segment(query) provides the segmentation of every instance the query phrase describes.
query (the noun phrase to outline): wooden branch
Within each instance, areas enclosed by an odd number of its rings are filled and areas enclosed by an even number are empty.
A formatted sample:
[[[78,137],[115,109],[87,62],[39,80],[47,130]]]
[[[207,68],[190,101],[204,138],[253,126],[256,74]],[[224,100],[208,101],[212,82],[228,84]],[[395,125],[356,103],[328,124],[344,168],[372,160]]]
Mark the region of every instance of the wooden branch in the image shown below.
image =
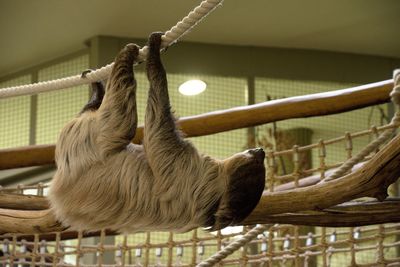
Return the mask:
[[[393,88],[393,80],[388,80],[381,82],[375,83],[347,89],[307,95],[291,97],[283,99],[269,101],[262,103],[234,108],[183,118],[178,121],[182,129],[188,137],[208,135],[231,130],[254,126],[294,118],[302,118],[340,113],[390,101],[389,95]],[[141,136],[137,136],[134,140],[141,140]]]
[[[389,101],[389,94],[393,87],[393,80],[385,81],[352,88],[341,90],[275,100],[253,105],[239,107],[192,116],[179,119],[178,123],[187,137],[202,136],[236,129],[259,125],[271,122],[294,118],[300,118],[333,114],[349,111],[360,108],[383,103]],[[30,146],[13,149],[0,150],[0,169],[8,169],[21,167],[36,166],[54,163],[54,145],[45,145],[41,146]],[[143,127],[139,127],[133,142],[138,144],[141,140],[143,135]]]
[[[245,220],[242,224],[246,225],[263,224],[271,224],[276,223],[283,224],[306,225],[313,226],[336,227],[351,227],[368,225],[385,223],[400,222],[400,199],[389,199],[382,202],[377,201],[361,202],[353,201],[319,211],[310,211],[291,213],[287,213],[272,215],[267,215],[261,218],[258,218],[251,216]]]
[[[7,193],[1,193],[0,191],[0,208],[6,209],[27,210],[41,210],[48,209],[49,205],[48,200],[44,197],[37,196],[33,195],[11,194]]]
[[[327,182],[323,181],[317,184],[306,187],[283,191],[273,192],[265,192],[257,206],[245,221],[261,221],[265,216],[309,210],[319,211],[360,197],[373,197],[383,201],[387,196],[386,188],[400,177],[400,134],[392,140],[369,161],[356,171],[343,177],[333,180]]]
[[[313,175],[302,178],[298,181],[298,187],[294,181],[282,184],[275,187],[274,188],[273,192],[281,191],[290,190],[292,189],[305,187],[317,184],[317,183],[321,182],[321,175],[319,174],[315,174],[317,175]],[[353,172],[357,170],[363,166],[364,162],[355,165],[352,169]],[[338,168],[334,168],[329,170],[325,172],[325,176],[328,177],[329,175],[333,174],[336,169]]]
[[[5,209],[0,209],[0,234],[9,233],[23,233],[27,234],[38,233],[46,233],[65,230],[66,228],[56,221],[53,215],[50,210],[30,211],[15,210]]]
[[[50,164],[54,164],[55,145],[36,145],[13,148],[0,150],[0,170],[7,169],[25,167],[34,166],[38,166]]]

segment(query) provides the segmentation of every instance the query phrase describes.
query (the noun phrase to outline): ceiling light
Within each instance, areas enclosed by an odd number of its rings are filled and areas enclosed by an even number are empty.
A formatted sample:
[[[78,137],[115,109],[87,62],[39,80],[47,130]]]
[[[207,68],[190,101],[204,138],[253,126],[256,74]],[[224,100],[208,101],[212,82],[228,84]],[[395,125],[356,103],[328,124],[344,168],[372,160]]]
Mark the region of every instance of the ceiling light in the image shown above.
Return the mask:
[[[190,80],[181,84],[178,89],[181,94],[189,96],[196,95],[197,95],[203,92],[206,88],[206,83],[200,80]]]

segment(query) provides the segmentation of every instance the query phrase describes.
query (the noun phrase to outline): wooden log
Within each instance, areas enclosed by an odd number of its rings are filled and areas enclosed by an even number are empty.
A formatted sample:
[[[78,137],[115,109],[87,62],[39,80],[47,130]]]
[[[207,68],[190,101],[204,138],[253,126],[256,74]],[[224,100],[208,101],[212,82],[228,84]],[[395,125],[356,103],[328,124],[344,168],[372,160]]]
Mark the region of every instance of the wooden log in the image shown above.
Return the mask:
[[[180,119],[178,123],[188,137],[201,136],[242,128],[260,125],[267,123],[294,118],[304,118],[314,116],[320,116],[340,113],[378,104],[384,103],[389,101],[389,95],[393,88],[393,80],[379,82],[352,88],[327,92],[286,98],[252,105],[238,107],[220,111],[216,111]],[[134,140],[141,140],[141,136],[137,136]]]
[[[389,94],[393,87],[393,80],[389,80],[380,82],[347,89],[275,100],[253,105],[238,107],[225,110],[211,112],[199,115],[182,118],[178,120],[178,124],[187,137],[202,136],[236,129],[264,124],[271,122],[294,118],[301,118],[326,115],[339,113],[378,104],[384,103],[389,101]],[[7,169],[32,166],[36,166],[54,163],[54,145],[45,145],[41,146],[30,146],[13,149],[0,150],[0,169]],[[134,143],[140,143],[143,136],[143,126],[137,128],[137,132],[133,140]]]
[[[27,210],[44,210],[49,208],[49,204],[47,199],[44,197],[33,195],[12,194],[8,193],[1,193],[0,191],[0,208],[6,209]]]
[[[394,182],[400,177],[400,134],[392,140],[369,161],[367,162],[355,172],[334,180],[321,182],[311,186],[289,190],[274,192],[265,192],[257,206],[245,221],[259,221],[266,216],[275,214],[288,213],[309,210],[319,211],[360,197],[373,197],[383,201],[387,196],[387,187]]]
[[[292,213],[287,213],[272,215],[266,215],[263,217],[257,217],[251,216],[245,220],[242,224],[246,225],[263,224],[272,224],[276,223],[283,224],[306,225],[311,226],[338,227],[352,227],[386,223],[400,222],[400,199],[389,199],[382,202],[378,201],[363,202],[353,201],[319,211],[308,211]]]
[[[9,233],[23,233],[27,234],[38,233],[46,233],[65,230],[66,228],[56,221],[54,216],[50,210],[24,211],[20,210],[0,209],[0,234]]]
[[[40,166],[50,164],[54,164],[55,146],[56,145],[51,144],[47,145],[36,145],[20,147],[16,148],[12,148],[0,150],[0,170],[5,169],[18,168],[23,167],[36,166]]]
[[[274,188],[274,192],[281,191],[290,190],[292,189],[305,187],[313,185],[318,183],[321,182],[321,175],[319,174],[315,174],[317,175],[313,175],[301,178],[298,182],[298,186],[294,181],[282,184],[275,187]],[[336,169],[338,168],[334,168],[329,170],[325,172],[325,176],[328,177],[329,175],[333,174]],[[364,165],[364,162],[355,165],[352,169],[353,172],[357,170],[362,166]]]

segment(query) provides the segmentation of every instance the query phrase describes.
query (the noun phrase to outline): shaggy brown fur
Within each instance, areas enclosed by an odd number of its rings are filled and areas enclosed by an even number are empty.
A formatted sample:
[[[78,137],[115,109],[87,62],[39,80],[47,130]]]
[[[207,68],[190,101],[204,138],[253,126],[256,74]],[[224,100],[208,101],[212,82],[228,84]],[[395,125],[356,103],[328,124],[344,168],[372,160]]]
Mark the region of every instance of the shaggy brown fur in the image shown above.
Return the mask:
[[[150,84],[145,120],[143,145],[136,145],[129,142],[135,135],[137,124],[136,101],[136,83],[133,71],[133,65],[138,55],[138,46],[131,44],[126,46],[118,55],[105,91],[100,83],[95,84],[93,97],[78,116],[67,124],[62,130],[56,148],[57,171],[53,179],[49,195],[53,211],[59,220],[75,229],[95,230],[106,228],[126,232],[152,230],[186,231],[200,226],[218,229],[238,223],[250,213],[257,203],[263,190],[265,181],[264,152],[260,149],[249,150],[235,155],[225,160],[217,160],[200,154],[190,142],[183,139],[176,127],[169,100],[166,75],[160,59],[161,34],[157,33],[150,36],[146,71]]]

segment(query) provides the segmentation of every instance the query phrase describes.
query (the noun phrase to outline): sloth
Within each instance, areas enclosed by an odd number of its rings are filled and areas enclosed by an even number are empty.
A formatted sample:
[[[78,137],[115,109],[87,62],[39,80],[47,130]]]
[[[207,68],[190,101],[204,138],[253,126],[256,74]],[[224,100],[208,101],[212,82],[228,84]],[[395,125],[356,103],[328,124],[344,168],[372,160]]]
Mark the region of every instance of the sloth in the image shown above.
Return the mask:
[[[199,227],[215,230],[231,225],[237,225],[252,211],[260,199],[265,183],[264,151],[259,148],[247,150],[222,160],[200,154],[191,142],[183,138],[171,109],[169,98],[166,74],[160,58],[161,33],[153,33],[149,38],[146,71],[150,85],[145,115],[144,136],[141,145],[131,143],[137,127],[136,94],[136,81],[134,77],[133,65],[138,59],[139,46],[130,43],[122,49],[117,56],[105,89],[100,82],[92,84],[93,95],[81,112],[62,129],[56,145],[56,161],[57,169],[52,181],[49,192],[49,198],[52,210],[58,220],[70,229],[95,231],[105,228],[120,232],[156,231],[167,231],[184,232]]]

